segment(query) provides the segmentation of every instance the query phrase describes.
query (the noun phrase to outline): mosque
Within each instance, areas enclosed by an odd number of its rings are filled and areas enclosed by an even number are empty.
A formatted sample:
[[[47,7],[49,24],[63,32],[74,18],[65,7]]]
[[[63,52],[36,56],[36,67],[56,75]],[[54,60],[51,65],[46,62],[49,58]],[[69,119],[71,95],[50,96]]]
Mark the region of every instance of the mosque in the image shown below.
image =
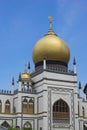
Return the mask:
[[[69,70],[68,65],[70,58],[70,52],[69,48],[65,42],[61,39],[53,32],[52,25],[52,17],[49,17],[50,29],[49,27],[48,33],[44,35],[41,39],[37,41],[33,49],[32,53],[32,57],[35,67],[34,71],[30,74],[30,64],[28,64],[28,69],[26,69],[26,65],[24,72],[20,73],[18,79],[17,83],[18,85],[17,89],[14,88],[14,79],[12,79],[12,87],[11,91],[1,90],[0,93],[0,126],[8,127],[11,126],[20,128],[21,130],[24,128],[29,128],[29,130],[87,130],[87,84],[85,85],[84,90],[85,97],[83,100],[82,94],[82,90],[81,83],[77,81],[76,65],[76,61],[74,57],[73,64],[73,70]]]

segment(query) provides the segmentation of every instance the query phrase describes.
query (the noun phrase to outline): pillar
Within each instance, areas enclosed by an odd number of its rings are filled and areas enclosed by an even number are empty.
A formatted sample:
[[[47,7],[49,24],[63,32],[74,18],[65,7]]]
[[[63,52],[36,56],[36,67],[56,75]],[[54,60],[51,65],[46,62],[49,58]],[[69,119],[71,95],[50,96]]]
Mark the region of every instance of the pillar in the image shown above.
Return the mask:
[[[42,130],[48,130],[48,125],[47,127],[48,122],[47,117],[43,117],[43,126]]]
[[[35,96],[34,103],[34,113],[37,113],[37,98]]]
[[[79,125],[80,129],[78,130],[83,130],[83,122],[84,121],[80,120]]]
[[[82,111],[82,98],[80,98],[79,103],[79,116],[82,117],[83,116]]]
[[[43,69],[46,69],[46,59],[44,57],[43,62]]]
[[[34,122],[35,122],[34,126],[34,130],[38,130],[37,125],[37,119],[35,119]]]

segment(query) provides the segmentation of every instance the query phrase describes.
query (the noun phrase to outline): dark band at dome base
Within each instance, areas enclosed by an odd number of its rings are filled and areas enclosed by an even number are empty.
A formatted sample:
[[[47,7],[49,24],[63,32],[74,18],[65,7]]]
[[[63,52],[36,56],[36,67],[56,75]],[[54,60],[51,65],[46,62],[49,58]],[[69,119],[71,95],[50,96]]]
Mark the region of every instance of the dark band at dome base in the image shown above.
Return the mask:
[[[68,67],[67,63],[61,61],[47,60],[46,63],[46,70],[50,70],[48,71],[52,70],[50,71],[63,72],[67,72],[68,71]],[[35,64],[35,69],[36,71],[42,69],[43,69],[43,61],[39,62]]]

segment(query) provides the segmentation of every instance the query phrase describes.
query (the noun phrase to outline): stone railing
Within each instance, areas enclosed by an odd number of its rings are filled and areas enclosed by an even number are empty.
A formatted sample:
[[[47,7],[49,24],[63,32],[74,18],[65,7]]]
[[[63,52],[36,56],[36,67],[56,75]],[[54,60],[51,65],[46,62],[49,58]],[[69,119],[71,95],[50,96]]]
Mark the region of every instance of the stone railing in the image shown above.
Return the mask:
[[[0,90],[0,94],[11,94],[11,91],[7,90]]]
[[[23,90],[19,92],[25,93],[34,94],[36,94],[36,90],[32,89],[21,89]],[[18,93],[18,89],[17,88],[14,92],[14,94],[17,94]]]

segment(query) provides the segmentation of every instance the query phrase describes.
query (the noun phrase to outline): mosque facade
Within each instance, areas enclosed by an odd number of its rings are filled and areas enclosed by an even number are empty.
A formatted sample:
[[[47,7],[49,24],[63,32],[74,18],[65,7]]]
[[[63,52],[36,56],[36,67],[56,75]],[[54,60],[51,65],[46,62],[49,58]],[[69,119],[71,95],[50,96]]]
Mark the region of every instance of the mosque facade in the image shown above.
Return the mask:
[[[9,126],[18,127],[21,129],[25,128],[29,128],[29,130],[87,130],[87,85],[85,85],[84,89],[85,97],[83,100],[82,94],[82,90],[81,83],[77,81],[76,65],[76,61],[74,57],[73,64],[73,70],[69,70],[68,68],[68,64],[70,59],[70,52],[69,48],[66,43],[55,34],[52,29],[52,18],[50,17],[49,16],[50,28],[47,34],[43,36],[40,40],[37,41],[33,49],[32,54],[32,58],[34,62],[35,66],[35,70],[31,73],[30,72],[30,64],[28,64],[28,69],[25,68],[24,72],[19,74],[18,81],[18,87],[15,91],[14,84],[14,79],[12,79],[12,87],[11,91],[0,91],[0,126],[9,127]]]

